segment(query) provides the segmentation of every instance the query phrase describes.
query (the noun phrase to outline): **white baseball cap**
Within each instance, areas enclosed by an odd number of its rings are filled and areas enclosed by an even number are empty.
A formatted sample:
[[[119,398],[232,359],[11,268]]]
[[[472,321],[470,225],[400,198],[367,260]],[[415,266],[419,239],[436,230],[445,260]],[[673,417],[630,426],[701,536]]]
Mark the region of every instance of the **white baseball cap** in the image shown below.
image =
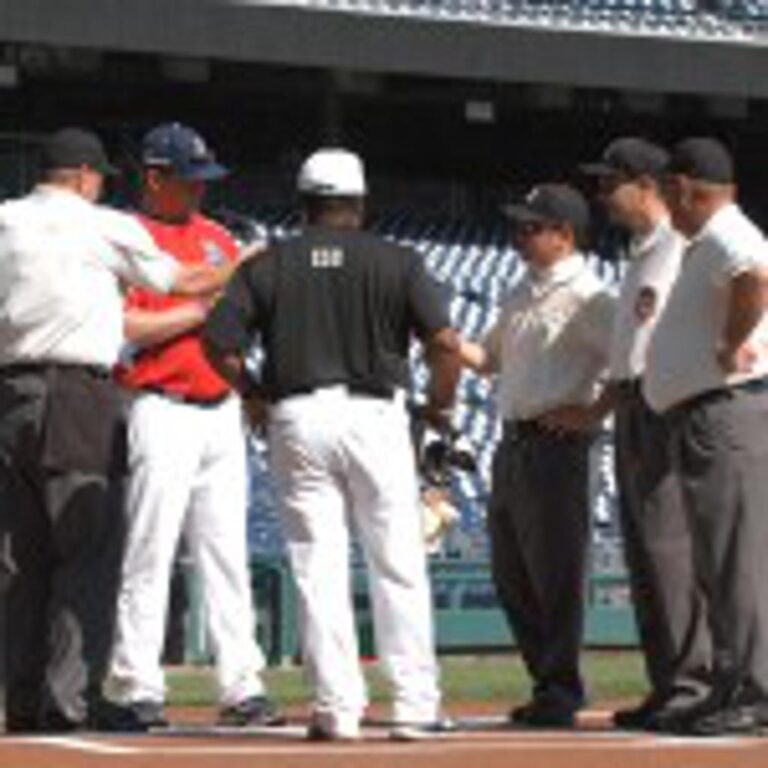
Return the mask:
[[[297,185],[299,192],[312,195],[323,196],[357,197],[366,195],[367,190],[362,160],[355,154],[343,149],[331,149],[325,148],[317,151],[307,158],[299,171]]]

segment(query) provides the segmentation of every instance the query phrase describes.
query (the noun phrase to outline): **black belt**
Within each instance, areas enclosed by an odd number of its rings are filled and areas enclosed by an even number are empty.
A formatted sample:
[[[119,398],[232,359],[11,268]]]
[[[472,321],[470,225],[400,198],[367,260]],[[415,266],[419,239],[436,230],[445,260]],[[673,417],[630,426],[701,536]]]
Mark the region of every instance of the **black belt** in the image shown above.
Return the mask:
[[[521,441],[533,438],[553,434],[534,419],[527,419],[525,420],[504,420],[503,425],[503,438],[506,440],[517,441]]]
[[[339,382],[329,382],[321,384],[294,387],[289,390],[281,391],[274,397],[273,402],[277,402],[291,397],[303,395],[309,395],[321,390],[336,387],[342,387],[346,389],[350,395],[362,396],[385,400],[392,400],[395,393],[394,389],[385,385],[376,385]]]
[[[676,413],[685,412],[693,408],[725,398],[731,397],[734,393],[747,393],[751,394],[764,393],[768,392],[768,377],[763,377],[752,379],[729,386],[705,391],[682,402],[670,409],[670,413]]]
[[[622,399],[628,399],[638,397],[642,395],[642,381],[640,377],[632,378],[614,380],[613,385],[618,395]]]
[[[72,363],[34,362],[24,362],[22,363],[13,363],[0,366],[0,376],[24,376],[29,375],[44,376],[51,371],[76,371],[84,373],[95,378],[107,380],[111,378],[111,369],[96,365]]]
[[[212,408],[221,404],[230,397],[230,392],[226,391],[220,395],[212,398],[204,399],[194,397],[166,390],[161,387],[146,386],[139,388],[139,392],[156,394],[176,403],[192,405],[202,408]]]

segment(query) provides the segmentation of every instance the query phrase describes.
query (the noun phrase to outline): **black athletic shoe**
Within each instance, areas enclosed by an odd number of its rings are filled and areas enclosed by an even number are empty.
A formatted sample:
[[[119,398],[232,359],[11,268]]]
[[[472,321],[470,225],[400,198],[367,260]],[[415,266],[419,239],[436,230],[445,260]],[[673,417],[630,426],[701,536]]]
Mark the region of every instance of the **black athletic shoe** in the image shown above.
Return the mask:
[[[251,696],[235,704],[224,707],[220,710],[218,721],[220,725],[240,727],[253,726],[277,726],[285,724],[285,717],[278,712],[274,704],[265,696]]]
[[[725,707],[695,719],[688,723],[679,733],[692,736],[709,737],[732,735],[757,734],[761,732],[761,724],[756,707],[751,705],[734,705]]]
[[[95,730],[109,732],[137,733],[146,732],[151,729],[168,727],[168,723],[163,714],[163,703],[147,700],[139,700],[124,704],[107,701],[101,701],[93,716],[91,725]]]
[[[408,722],[394,723],[391,725],[389,733],[390,739],[397,741],[416,741],[436,739],[451,733],[455,733],[458,729],[457,724],[452,719],[442,716],[435,720],[428,722],[406,723]]]
[[[618,710],[613,713],[612,718],[613,725],[617,728],[625,730],[645,730],[661,710],[662,711],[664,706],[658,697],[649,696],[637,706]]]
[[[62,734],[85,730],[86,726],[84,722],[73,721],[57,711],[52,710],[44,713],[34,728],[33,732],[52,734]]]
[[[511,710],[508,719],[512,725],[533,728],[572,728],[575,724],[575,711],[565,706],[561,703],[554,703],[543,700],[535,700]]]

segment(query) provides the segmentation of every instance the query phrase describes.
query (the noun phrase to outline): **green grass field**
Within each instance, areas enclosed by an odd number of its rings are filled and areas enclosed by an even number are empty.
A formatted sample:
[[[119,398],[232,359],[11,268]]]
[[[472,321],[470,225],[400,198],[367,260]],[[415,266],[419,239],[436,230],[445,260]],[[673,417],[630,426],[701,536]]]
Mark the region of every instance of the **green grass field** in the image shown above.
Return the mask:
[[[469,702],[499,702],[500,708],[527,698],[529,691],[528,678],[518,657],[513,655],[489,655],[468,657],[441,657],[442,681],[446,704]],[[646,686],[642,660],[637,652],[589,652],[584,655],[584,672],[591,702],[626,700],[640,697],[645,693]],[[216,702],[212,676],[205,667],[171,668],[168,677],[170,691],[169,704],[176,706],[207,706]],[[271,696],[282,706],[299,704],[307,700],[308,695],[301,668],[269,668],[266,676]],[[365,666],[373,701],[387,700],[387,687],[374,662]]]

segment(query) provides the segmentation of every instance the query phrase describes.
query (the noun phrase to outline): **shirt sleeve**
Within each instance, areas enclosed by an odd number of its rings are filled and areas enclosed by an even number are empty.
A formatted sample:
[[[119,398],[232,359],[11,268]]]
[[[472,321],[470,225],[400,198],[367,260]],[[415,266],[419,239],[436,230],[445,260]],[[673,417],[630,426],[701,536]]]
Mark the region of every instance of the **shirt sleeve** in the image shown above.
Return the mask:
[[[481,344],[485,351],[488,357],[488,369],[493,372],[499,372],[501,365],[501,360],[503,332],[509,317],[510,309],[510,300],[508,297],[503,303],[496,319],[493,324],[482,339]]]
[[[250,259],[241,263],[230,280],[224,293],[209,313],[202,331],[203,340],[211,346],[224,353],[245,353],[252,345],[255,331],[263,321],[265,316],[257,271],[257,266]]]
[[[409,260],[407,294],[408,309],[412,326],[419,337],[423,339],[440,330],[451,326],[448,304],[447,290],[436,281],[428,274],[421,257],[414,252],[409,254]]]
[[[749,233],[753,236],[747,236],[740,238],[733,238],[726,243],[721,241],[724,246],[718,272],[716,276],[717,282],[724,285],[734,278],[743,273],[759,269],[766,269],[768,265],[768,243],[762,236],[755,233]]]
[[[169,293],[181,267],[174,258],[157,247],[150,233],[133,216],[105,207],[95,207],[95,220],[99,233],[110,246],[106,251],[106,257],[111,268],[126,282],[162,293]]]

